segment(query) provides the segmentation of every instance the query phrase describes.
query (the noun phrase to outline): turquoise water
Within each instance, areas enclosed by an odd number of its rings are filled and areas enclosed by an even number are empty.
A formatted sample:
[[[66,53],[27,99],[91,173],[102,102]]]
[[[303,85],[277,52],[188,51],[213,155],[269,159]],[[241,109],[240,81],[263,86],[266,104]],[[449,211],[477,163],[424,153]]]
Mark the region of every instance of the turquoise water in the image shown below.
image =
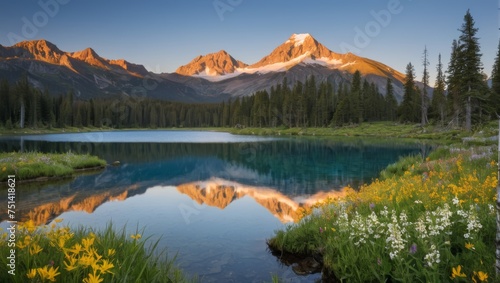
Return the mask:
[[[0,151],[22,150],[29,151],[90,153],[105,159],[110,163],[118,160],[122,164],[116,167],[110,166],[103,171],[49,184],[18,185],[19,214],[26,216],[30,213],[39,224],[48,223],[57,217],[63,218],[65,223],[74,226],[82,225],[100,228],[112,221],[115,227],[126,227],[132,234],[138,226],[154,239],[160,238],[160,247],[167,247],[170,255],[177,255],[177,263],[188,273],[196,273],[206,282],[271,282],[271,275],[275,274],[292,282],[313,282],[321,275],[295,276],[289,267],[281,265],[266,249],[265,240],[296,217],[293,210],[325,192],[334,192],[347,185],[356,186],[369,182],[387,165],[396,161],[400,156],[427,152],[426,146],[379,142],[375,143],[357,139],[337,141],[310,139],[237,136],[225,133],[186,131],[119,131],[106,132],[0,137]],[[5,211],[0,210],[4,221]]]

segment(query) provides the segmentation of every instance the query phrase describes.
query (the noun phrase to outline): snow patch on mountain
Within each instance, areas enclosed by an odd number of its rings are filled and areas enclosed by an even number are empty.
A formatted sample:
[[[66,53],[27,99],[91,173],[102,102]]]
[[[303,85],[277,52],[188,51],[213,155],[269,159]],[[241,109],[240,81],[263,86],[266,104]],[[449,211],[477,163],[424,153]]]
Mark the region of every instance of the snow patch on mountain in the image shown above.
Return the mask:
[[[320,65],[325,67],[332,68],[341,68],[355,63],[351,62],[343,65],[343,61],[340,59],[332,59],[325,57],[315,59],[311,58],[311,53],[308,51],[303,54],[291,60],[284,62],[275,63],[260,67],[254,68],[247,67],[243,68],[236,68],[235,72],[231,73],[227,73],[222,75],[213,74],[208,67],[202,72],[193,76],[205,79],[213,82],[222,81],[231,78],[236,77],[242,74],[264,74],[272,72],[281,72],[285,71],[298,64]]]
[[[342,64],[344,62],[340,59],[332,59],[325,57],[320,57],[322,58],[314,59],[310,58],[306,58],[302,63],[309,64],[315,64],[330,67],[336,67]]]
[[[349,66],[352,65],[356,64],[356,61],[351,61],[353,62],[349,62],[340,66],[340,68],[344,68]]]
[[[290,39],[286,41],[286,43],[291,42],[292,39],[294,42],[294,46],[297,47],[303,44],[306,38],[311,37],[311,35],[307,33],[303,33],[305,34],[293,34]]]

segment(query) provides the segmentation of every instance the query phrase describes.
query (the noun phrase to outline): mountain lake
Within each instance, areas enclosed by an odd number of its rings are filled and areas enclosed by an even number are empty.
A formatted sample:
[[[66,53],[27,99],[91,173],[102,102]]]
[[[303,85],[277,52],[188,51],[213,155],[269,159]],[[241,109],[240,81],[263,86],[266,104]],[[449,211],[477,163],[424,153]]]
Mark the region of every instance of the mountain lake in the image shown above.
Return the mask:
[[[44,183],[24,183],[17,186],[17,216],[24,220],[33,219],[37,225],[50,224],[56,218],[63,218],[63,223],[72,227],[87,226],[101,229],[111,222],[117,230],[125,227],[132,235],[138,228],[151,241],[159,240],[159,249],[167,248],[168,255],[176,258],[177,265],[188,275],[197,274],[202,282],[271,282],[272,275],[277,275],[286,282],[314,282],[321,278],[321,274],[302,276],[296,275],[290,266],[283,264],[267,250],[266,240],[274,235],[274,231],[283,228],[299,218],[298,208],[329,196],[340,194],[342,188],[349,185],[355,188],[374,179],[389,164],[397,161],[399,157],[414,154],[426,154],[430,149],[429,145],[388,141],[372,141],[361,138],[322,139],[318,138],[244,136],[218,132],[153,130],[149,131],[120,131],[10,136],[0,136],[0,151],[27,151],[88,153],[104,159],[110,164],[119,160],[120,166],[108,166],[102,171],[82,173],[73,178]],[[0,209],[1,227],[7,228],[7,213],[4,207]]]

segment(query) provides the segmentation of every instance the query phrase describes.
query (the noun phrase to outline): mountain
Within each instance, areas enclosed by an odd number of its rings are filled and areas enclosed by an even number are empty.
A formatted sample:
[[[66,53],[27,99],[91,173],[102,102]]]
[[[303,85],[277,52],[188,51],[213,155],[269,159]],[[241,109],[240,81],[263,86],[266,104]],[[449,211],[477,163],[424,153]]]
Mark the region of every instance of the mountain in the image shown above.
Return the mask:
[[[13,83],[17,82],[22,76],[27,75],[29,82],[36,88],[43,90],[47,88],[53,95],[65,94],[71,91],[80,99],[87,99],[100,97],[125,96],[146,96],[159,99],[190,102],[211,101],[217,100],[212,97],[199,95],[192,89],[181,83],[171,81],[156,74],[148,72],[144,66],[131,63],[123,59],[111,60],[101,57],[92,48],[87,48],[81,51],[71,52],[62,51],[55,45],[45,40],[33,40],[18,43],[10,47],[0,46],[0,79],[6,79]]]
[[[286,76],[289,85],[293,85],[296,81],[305,81],[309,76],[314,75],[317,82],[327,81],[337,86],[341,83],[349,83],[354,72],[358,70],[370,83],[374,82],[382,93],[385,93],[386,82],[387,76],[393,80],[396,97],[402,100],[404,75],[382,63],[350,53],[342,54],[335,53],[327,48],[310,35],[311,34],[292,34],[288,39],[269,54],[254,64],[246,65],[235,59],[224,51],[196,57],[190,63],[179,68],[175,74],[163,74],[166,78],[183,83],[199,92],[214,93],[223,93],[235,97],[247,95],[263,89],[269,90],[271,86],[281,83]],[[222,66],[230,66],[222,71]],[[213,58],[225,58],[220,61]],[[215,64],[223,61],[226,65],[221,63]],[[238,62],[242,64],[233,63]]]
[[[341,67],[343,63],[342,56],[331,51],[317,41],[309,34],[293,34],[289,39],[275,49],[268,55],[263,58],[258,62],[250,66],[249,69],[260,69],[260,72],[264,71],[278,71],[287,69],[301,63],[308,64],[316,64],[334,67]]]
[[[42,90],[46,88],[53,94],[67,93],[72,90],[80,99],[88,99],[97,97],[128,96],[139,95],[157,99],[186,102],[219,102],[232,97],[248,96],[260,90],[267,90],[280,83],[286,78],[289,86],[299,81],[303,82],[313,74],[317,83],[326,81],[337,87],[341,84],[350,84],[354,71],[359,70],[364,78],[369,82],[377,85],[381,93],[385,93],[387,77],[392,79],[396,98],[402,101],[404,75],[382,63],[350,53],[342,54],[332,52],[308,33],[292,35],[269,54],[257,62],[250,65],[236,59],[223,50],[205,55],[199,55],[186,65],[181,66],[173,73],[156,74],[148,71],[141,65],[130,63],[123,59],[114,60],[101,57],[91,47],[75,52],[64,52],[55,45],[45,40],[24,41],[10,47],[0,46],[0,77],[16,83],[24,74],[33,86]]]
[[[240,61],[236,60],[225,51],[221,49],[221,51],[203,56],[199,56],[193,59],[189,64],[179,67],[175,72],[181,75],[192,76],[196,75],[201,76],[218,76],[233,73],[239,68],[243,68],[248,65]]]

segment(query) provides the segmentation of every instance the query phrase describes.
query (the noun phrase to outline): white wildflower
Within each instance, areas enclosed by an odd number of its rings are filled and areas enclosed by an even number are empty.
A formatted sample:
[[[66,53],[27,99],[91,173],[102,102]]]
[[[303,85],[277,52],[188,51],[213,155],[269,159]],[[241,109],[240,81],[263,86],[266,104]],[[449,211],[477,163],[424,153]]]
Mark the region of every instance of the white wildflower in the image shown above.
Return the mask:
[[[479,232],[480,229],[482,229],[482,225],[480,222],[474,205],[471,205],[469,210],[468,212],[464,211],[461,210],[457,212],[457,214],[464,218],[467,224],[467,233],[464,234],[464,238],[467,239],[473,239],[475,233]]]
[[[423,217],[420,217],[415,224],[415,229],[419,234],[421,239],[425,239],[428,238],[427,225],[426,227],[425,221]]]
[[[392,211],[392,222],[387,225],[387,230],[386,247],[389,251],[390,259],[394,259],[398,256],[399,252],[403,250],[407,241],[403,238],[403,234],[407,231],[399,225],[397,217],[395,211]]]
[[[381,215],[387,217],[389,213],[388,210],[387,206],[384,206],[384,208],[380,213]]]
[[[439,264],[440,262],[440,254],[435,245],[431,245],[431,250],[429,253],[425,255],[424,259],[426,262],[427,266],[432,267],[433,267],[434,264]]]

